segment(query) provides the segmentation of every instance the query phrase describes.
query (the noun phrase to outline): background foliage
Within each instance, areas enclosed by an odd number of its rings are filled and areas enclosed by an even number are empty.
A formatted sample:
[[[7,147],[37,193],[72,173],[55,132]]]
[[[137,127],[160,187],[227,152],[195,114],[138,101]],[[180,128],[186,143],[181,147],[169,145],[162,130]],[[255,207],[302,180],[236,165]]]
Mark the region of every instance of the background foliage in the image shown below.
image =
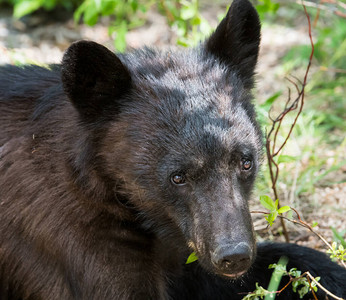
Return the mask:
[[[170,26],[174,28],[179,38],[177,43],[183,46],[189,46],[198,42],[203,37],[211,32],[211,28],[208,23],[199,12],[199,0],[129,0],[125,1],[119,0],[75,0],[71,1],[67,0],[0,0],[0,3],[4,2],[8,3],[14,7],[14,17],[19,18],[36,11],[40,9],[51,10],[58,6],[62,6],[68,10],[73,10],[75,22],[77,23],[82,20],[86,24],[90,26],[95,25],[101,16],[111,16],[113,20],[109,27],[109,34],[116,33],[115,46],[117,50],[122,51],[126,50],[126,33],[133,28],[143,25],[146,20],[146,12],[154,5],[161,14],[165,15]]]

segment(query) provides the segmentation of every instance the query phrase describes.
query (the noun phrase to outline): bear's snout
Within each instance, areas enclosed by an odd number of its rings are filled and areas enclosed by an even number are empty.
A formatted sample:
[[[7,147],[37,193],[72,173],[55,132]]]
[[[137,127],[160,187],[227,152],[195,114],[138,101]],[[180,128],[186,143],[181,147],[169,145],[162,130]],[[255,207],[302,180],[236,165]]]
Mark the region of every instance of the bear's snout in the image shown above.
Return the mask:
[[[244,242],[241,242],[235,245],[233,244],[226,244],[218,246],[212,254],[212,262],[214,266],[222,275],[233,278],[238,277],[245,273],[251,265],[253,260],[253,251],[248,243]]]

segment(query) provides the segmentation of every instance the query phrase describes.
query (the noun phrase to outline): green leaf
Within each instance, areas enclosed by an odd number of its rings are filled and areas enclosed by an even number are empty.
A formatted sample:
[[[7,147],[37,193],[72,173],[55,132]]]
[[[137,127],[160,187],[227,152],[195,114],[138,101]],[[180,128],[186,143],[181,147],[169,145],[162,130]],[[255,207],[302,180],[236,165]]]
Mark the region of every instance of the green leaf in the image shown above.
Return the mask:
[[[80,20],[80,19],[86,8],[87,3],[85,2],[83,2],[75,11],[73,16],[74,20],[75,23],[77,24]]]
[[[269,110],[269,109],[275,101],[275,100],[279,98],[280,95],[281,97],[282,92],[280,92],[282,91],[278,92],[274,94],[270,97],[262,104],[259,106],[267,111]]]
[[[116,37],[114,43],[116,49],[120,52],[124,52],[126,49],[126,35],[128,31],[128,28],[127,24],[125,20],[124,20],[122,21],[121,21],[120,25],[115,27]]]
[[[41,1],[43,6],[44,6],[45,9],[50,10],[54,9],[56,7],[57,3],[56,2],[58,1],[54,0],[48,0],[44,1]]]
[[[318,222],[314,221],[313,222],[311,226],[311,227],[315,227],[318,226]]]
[[[188,47],[189,46],[187,42],[186,42],[182,39],[178,39],[177,43],[179,46]]]
[[[267,195],[264,195],[260,196],[260,202],[262,205],[263,206],[268,209],[271,210],[271,211],[276,209],[274,201],[268,196]]]
[[[101,10],[101,6],[102,4],[100,0],[93,0],[94,4],[95,7],[98,12]]]
[[[137,10],[139,6],[139,5],[138,1],[131,1],[131,3],[130,4],[133,11],[137,11]]]
[[[296,290],[299,285],[298,281],[293,281],[292,284],[292,289],[295,293],[296,291]]]
[[[195,17],[191,19],[190,23],[192,24],[190,25],[197,26],[201,24],[201,18],[199,16],[195,16]]]
[[[92,26],[93,26],[97,23],[98,19],[98,12],[95,6],[93,7],[91,6],[87,8],[84,13],[84,21],[87,25]]]
[[[292,220],[293,218],[293,210],[291,210],[287,212],[286,217],[287,218]]]
[[[195,252],[192,252],[187,259],[186,263],[184,264],[189,264],[197,260],[198,260],[198,258]]]
[[[278,159],[277,163],[286,163],[293,162],[297,161],[298,158],[293,156],[287,155],[280,155]]]
[[[19,2],[14,6],[14,10],[13,14],[15,18],[20,18],[35,11],[41,7],[42,5],[42,1],[40,0],[25,0]]]
[[[113,1],[109,2],[102,2],[102,8],[101,6],[102,11],[101,12],[103,16],[114,15],[116,14],[116,7],[117,3]]]
[[[195,13],[195,10],[193,8],[189,7],[188,7],[184,9],[182,9],[181,14],[181,18],[184,20],[188,20],[194,17]]]
[[[340,241],[344,248],[346,248],[346,243],[345,239],[341,236],[345,235],[345,231],[343,232],[338,233],[334,227],[331,227],[331,229],[335,238]]]
[[[279,210],[278,208],[278,213],[281,214],[290,210],[292,209],[288,206],[285,206],[281,207]]]
[[[200,27],[199,27],[202,34],[206,36],[210,34],[212,32],[212,28],[208,22],[208,21],[203,18],[201,18],[200,21]]]
[[[290,273],[288,274],[294,277],[299,277],[301,275],[301,271],[299,270],[296,269],[298,268],[291,268],[288,273]]]
[[[309,287],[305,285],[306,286],[303,286],[299,291],[298,289],[298,293],[301,299],[309,292]]]
[[[276,217],[277,217],[278,213],[277,211],[274,211],[272,212],[266,217],[265,218],[268,222],[270,226],[272,226],[274,221],[275,221]]]
[[[266,296],[269,292],[261,286],[260,287],[256,281],[256,288],[254,292],[247,294],[244,298],[243,296],[242,300],[259,300]]]

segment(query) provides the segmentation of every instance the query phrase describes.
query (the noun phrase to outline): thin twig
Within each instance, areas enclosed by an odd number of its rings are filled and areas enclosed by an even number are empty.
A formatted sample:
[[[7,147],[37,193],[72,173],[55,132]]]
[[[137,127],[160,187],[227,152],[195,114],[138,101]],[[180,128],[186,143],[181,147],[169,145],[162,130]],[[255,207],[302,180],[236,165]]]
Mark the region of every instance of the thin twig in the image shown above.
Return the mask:
[[[316,8],[320,10],[330,11],[334,14],[340,17],[345,18],[346,18],[346,14],[343,12],[342,12],[335,7],[332,7],[316,3],[308,1],[301,0],[297,0],[296,3],[301,4],[305,6],[312,7]],[[330,1],[329,3],[337,4],[344,9],[346,9],[345,6],[345,4],[338,1],[339,2],[332,2]],[[328,1],[324,1],[322,2],[326,2]]]
[[[332,246],[331,245],[322,235],[315,231],[313,229],[310,225],[302,220],[297,210],[291,207],[290,208],[296,213],[298,220],[290,219],[284,216],[280,215],[278,215],[279,218],[283,220],[287,220],[288,221],[306,228],[311,232],[317,236],[318,238],[322,240],[329,249],[333,250]],[[269,214],[269,212],[261,211],[250,211],[250,213],[254,213]],[[340,261],[345,268],[346,268],[346,265],[344,261],[342,260],[340,260]]]
[[[307,278],[309,285],[311,291],[315,300],[318,300],[318,298],[317,298],[315,293],[311,284],[311,278],[310,280],[309,276],[305,277]]]
[[[295,80],[302,86],[299,88],[297,83],[292,80],[287,78],[293,85],[296,89],[298,94],[297,98],[291,104],[291,94],[289,88],[289,96],[286,102],[284,110],[274,119],[269,115],[270,120],[272,121],[272,125],[269,131],[266,135],[266,150],[270,176],[272,184],[272,188],[274,195],[275,199],[278,199],[277,184],[279,173],[279,167],[277,163],[274,158],[279,154],[286,144],[290,137],[293,130],[302,111],[304,104],[305,91],[305,87],[307,83],[307,77],[310,70],[311,65],[314,52],[314,46],[312,38],[310,18],[308,14],[305,6],[303,5],[305,14],[308,21],[309,35],[311,46],[311,51],[303,82],[298,79]],[[282,144],[276,149],[277,140],[279,131],[283,120],[289,112],[297,109],[298,107],[298,111],[293,122],[290,127],[289,131]],[[283,218],[279,218],[281,223],[286,242],[289,242],[289,236]],[[273,140],[270,139],[273,134]],[[281,207],[279,201],[278,207]]]
[[[315,284],[320,288],[327,294],[335,299],[340,300],[344,300],[344,299],[335,295],[325,288],[311,275],[309,271],[308,271],[303,274],[305,274],[309,277],[310,277],[311,280],[314,281]]]

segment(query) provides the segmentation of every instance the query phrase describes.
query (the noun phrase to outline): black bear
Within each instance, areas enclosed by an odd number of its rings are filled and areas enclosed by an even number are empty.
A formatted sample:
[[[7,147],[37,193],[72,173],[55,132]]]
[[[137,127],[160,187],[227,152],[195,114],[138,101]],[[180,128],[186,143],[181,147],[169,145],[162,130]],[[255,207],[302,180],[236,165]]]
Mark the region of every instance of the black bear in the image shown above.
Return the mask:
[[[284,254],[289,258],[289,265],[322,277],[321,282],[328,289],[339,296],[346,296],[346,270],[331,262],[323,253],[294,245],[266,244],[256,246],[247,202],[260,164],[262,148],[262,137],[251,100],[251,93],[260,40],[260,25],[257,13],[248,0],[235,0],[223,20],[209,39],[194,49],[178,52],[160,52],[147,48],[118,56],[94,42],[82,41],[72,44],[63,57],[62,64],[44,68],[36,66],[1,66],[0,74],[0,299],[240,299],[255,288],[256,281],[266,288],[272,272],[267,268]],[[299,298],[289,287],[278,298],[283,299]],[[199,261],[186,265],[184,261],[192,251],[196,252]],[[320,288],[317,296],[325,295]]]

